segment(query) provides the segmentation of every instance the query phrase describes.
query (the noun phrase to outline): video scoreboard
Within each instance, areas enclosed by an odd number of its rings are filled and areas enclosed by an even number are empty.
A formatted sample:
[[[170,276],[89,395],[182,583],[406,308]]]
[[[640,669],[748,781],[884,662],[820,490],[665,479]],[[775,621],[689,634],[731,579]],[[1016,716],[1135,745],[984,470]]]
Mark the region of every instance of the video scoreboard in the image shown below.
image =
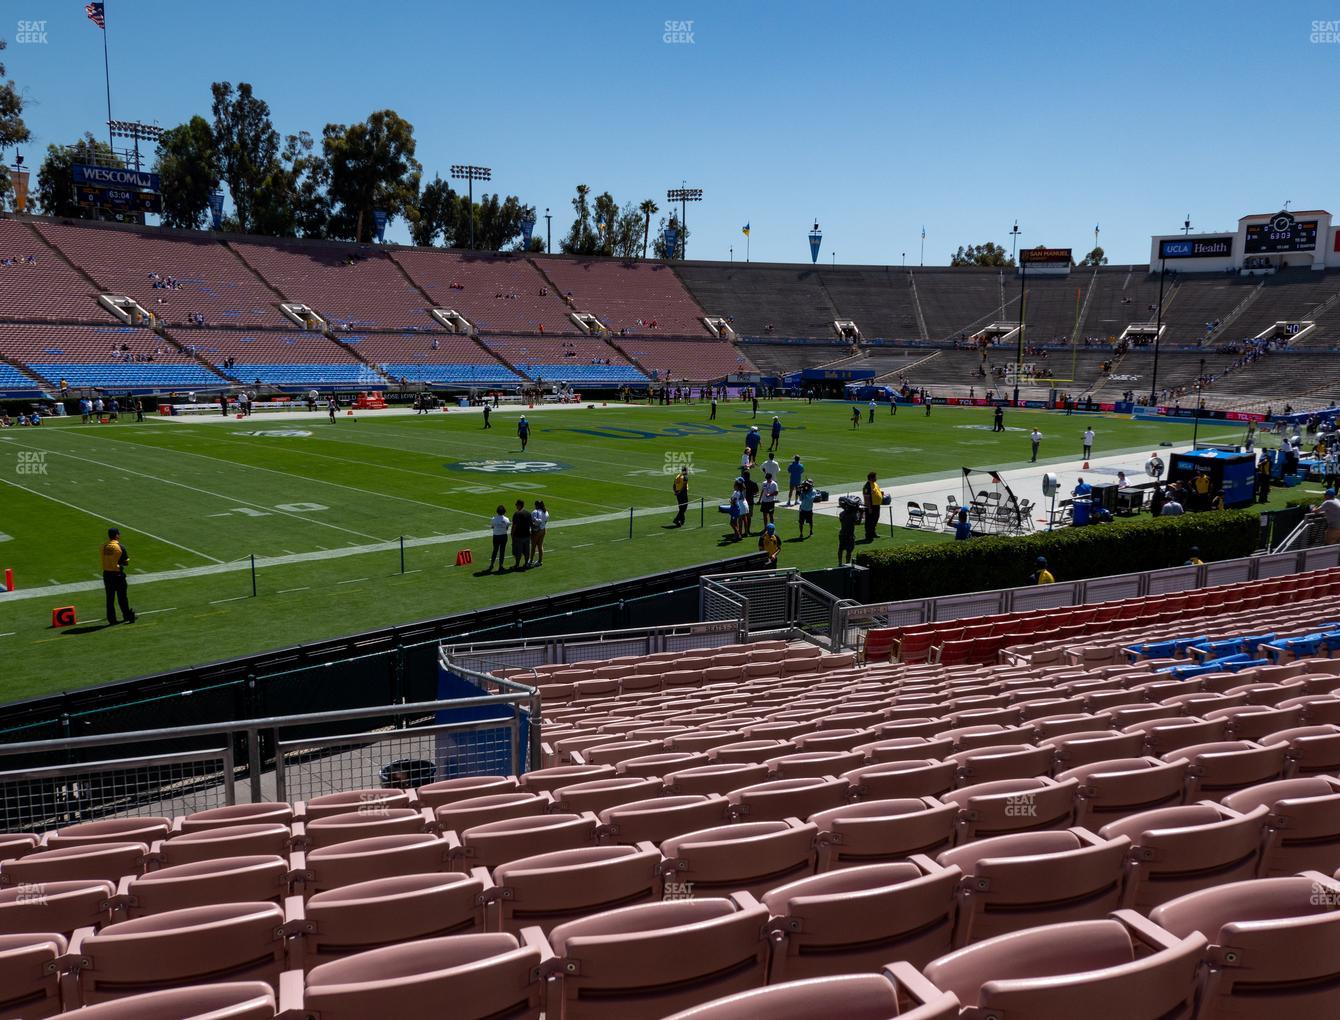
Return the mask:
[[[1318,220],[1297,220],[1287,212],[1280,212],[1264,223],[1247,224],[1245,233],[1244,254],[1262,254],[1312,251],[1316,249],[1318,233]]]

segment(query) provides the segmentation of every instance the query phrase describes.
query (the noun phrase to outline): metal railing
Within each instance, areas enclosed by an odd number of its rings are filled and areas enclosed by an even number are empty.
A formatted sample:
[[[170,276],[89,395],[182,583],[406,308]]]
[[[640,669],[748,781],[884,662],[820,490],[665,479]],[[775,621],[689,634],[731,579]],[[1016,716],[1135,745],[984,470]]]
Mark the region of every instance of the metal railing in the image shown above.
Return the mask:
[[[1324,544],[1325,518],[1319,514],[1310,513],[1305,515],[1296,527],[1280,542],[1274,547],[1273,552],[1280,553],[1312,548]]]
[[[523,683],[455,669],[455,673],[481,692],[475,696],[94,736],[0,745],[0,831],[36,831],[100,818],[150,814],[167,816],[245,801],[306,799],[324,793],[389,785],[414,786],[455,775],[523,772],[537,746],[529,738],[539,717],[539,692]],[[106,760],[102,754],[113,747],[118,757]]]
[[[1243,583],[1340,566],[1340,546],[1324,545],[1292,551],[1264,554],[1197,565],[1093,578],[1085,580],[947,596],[866,604],[844,599],[834,607],[830,640],[834,648],[860,649],[867,629],[883,627],[914,626],[964,618],[1063,607],[1177,592],[1234,583]]]
[[[541,665],[571,663],[625,656],[713,647],[741,642],[748,637],[740,616],[733,615],[728,618],[693,623],[624,630],[579,633],[560,636],[478,642],[441,643],[440,650],[441,660],[456,672],[466,671],[496,683],[506,683],[491,675],[494,669],[525,669]]]
[[[703,619],[719,619],[728,613],[737,615],[747,635],[794,629],[810,636],[831,635],[834,608],[840,601],[835,595],[805,578],[797,568],[783,570],[742,572],[733,574],[707,575],[700,578],[700,613]]]

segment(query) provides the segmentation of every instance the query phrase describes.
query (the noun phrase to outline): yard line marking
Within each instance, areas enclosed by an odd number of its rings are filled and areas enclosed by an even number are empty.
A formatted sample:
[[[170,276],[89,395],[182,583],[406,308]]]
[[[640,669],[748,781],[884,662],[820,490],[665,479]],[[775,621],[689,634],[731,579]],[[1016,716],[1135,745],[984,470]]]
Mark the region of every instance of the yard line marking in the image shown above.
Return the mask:
[[[243,595],[244,596],[238,596],[215,600],[213,600],[208,604],[215,605],[243,599],[251,597]]]
[[[357,545],[352,543],[348,546],[323,552],[311,551],[288,556],[256,557],[256,568],[291,565],[367,554],[392,552],[400,550],[399,540]],[[219,562],[183,570],[170,570],[145,574],[136,581],[164,581],[249,571],[251,562],[246,558],[229,562]],[[0,592],[0,603],[41,597],[45,598],[85,591],[100,590],[102,586],[100,580],[91,582],[74,582],[51,587],[22,589],[12,593]],[[491,537],[491,529],[480,529],[437,537],[405,538],[403,546],[407,549],[436,546]],[[551,522],[550,529],[628,520],[627,510],[617,512]],[[634,510],[635,517],[662,516],[667,512],[665,507]]]
[[[178,562],[174,565],[181,569],[188,569],[185,565]]]
[[[310,590],[310,586],[304,586],[290,589],[279,590],[276,594],[284,594],[306,590]]]
[[[176,607],[171,608],[157,609],[152,610],[141,611],[136,614],[138,616],[144,616],[167,612],[176,611]]]
[[[414,573],[421,572],[422,568],[417,568],[409,570],[402,572],[402,576],[406,574],[410,574]]]
[[[284,549],[281,551],[287,555],[295,555],[292,550],[286,549]]]
[[[358,578],[345,580],[337,582],[337,584],[344,584],[357,583],[369,580],[369,577]]]
[[[105,521],[104,515],[98,514],[85,508],[65,501],[53,496],[6,479],[0,478],[0,482],[47,499],[58,504],[90,516],[96,517],[101,521]],[[223,564],[221,560],[149,532],[126,523],[125,528],[147,537],[187,552],[216,564]]]
[[[60,583],[57,579],[49,578],[49,582],[54,585],[59,585]]]
[[[322,526],[375,541],[382,541],[376,536],[294,513],[244,500],[234,495],[228,495],[201,488],[146,472],[130,471],[134,475],[206,495],[219,499],[228,499],[242,505]],[[95,460],[55,449],[45,451],[64,457],[87,463],[96,464]],[[30,446],[26,449],[39,449]],[[23,448],[25,444],[16,444]]]
[[[16,632],[8,632],[4,633],[0,633],[0,638],[12,636],[16,636]]]

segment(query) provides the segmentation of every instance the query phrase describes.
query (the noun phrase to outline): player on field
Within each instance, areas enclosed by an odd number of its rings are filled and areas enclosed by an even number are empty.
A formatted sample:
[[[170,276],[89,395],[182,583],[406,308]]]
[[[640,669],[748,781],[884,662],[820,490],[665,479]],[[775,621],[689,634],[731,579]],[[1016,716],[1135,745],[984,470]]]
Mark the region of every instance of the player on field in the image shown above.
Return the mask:
[[[530,433],[530,425],[524,415],[518,420],[517,433],[520,439],[522,452],[526,452]]]

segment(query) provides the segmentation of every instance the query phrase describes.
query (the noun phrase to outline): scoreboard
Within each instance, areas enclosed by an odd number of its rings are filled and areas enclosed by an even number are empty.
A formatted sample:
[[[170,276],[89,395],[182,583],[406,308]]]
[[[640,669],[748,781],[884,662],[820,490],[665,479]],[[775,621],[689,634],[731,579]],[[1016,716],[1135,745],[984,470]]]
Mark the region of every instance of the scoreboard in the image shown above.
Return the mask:
[[[1316,247],[1318,232],[1318,220],[1298,221],[1290,214],[1282,212],[1263,223],[1248,224],[1245,229],[1244,254],[1260,254],[1314,251]]]

